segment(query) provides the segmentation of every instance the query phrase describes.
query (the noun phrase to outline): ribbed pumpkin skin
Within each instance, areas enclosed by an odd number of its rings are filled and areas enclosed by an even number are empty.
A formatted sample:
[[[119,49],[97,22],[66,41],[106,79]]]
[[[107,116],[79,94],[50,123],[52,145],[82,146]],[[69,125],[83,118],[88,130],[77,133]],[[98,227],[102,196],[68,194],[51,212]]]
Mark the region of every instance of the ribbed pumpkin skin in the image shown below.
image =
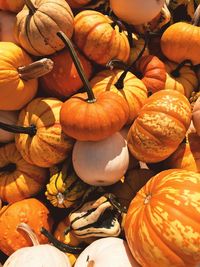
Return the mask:
[[[74,24],[74,41],[77,46],[82,50],[87,57],[97,63],[102,65],[106,65],[111,59],[116,58],[122,60],[124,63],[128,60],[130,52],[130,48],[128,40],[124,32],[119,32],[119,26],[112,27],[111,24],[113,22],[109,17],[105,16],[99,12],[91,10],[87,10],[78,13],[75,17]]]
[[[138,114],[144,103],[147,98],[147,90],[143,82],[130,72],[128,72],[124,80],[124,88],[119,90],[115,87],[115,83],[116,83],[123,72],[124,71],[118,70],[106,70],[98,73],[90,82],[93,88],[93,93],[98,93],[102,91],[112,91],[123,97],[127,102],[129,107],[129,118],[127,122],[127,124],[131,124]]]
[[[186,66],[182,67],[180,71],[180,76],[178,77],[173,77],[173,75],[171,75],[171,72],[176,69],[177,66],[178,65],[172,62],[168,61],[166,62],[165,63],[166,70],[167,72],[167,76],[164,89],[170,89],[178,91],[183,94],[188,98],[190,97],[193,90],[197,88],[198,84],[198,79],[195,73],[190,67]]]
[[[163,89],[164,89],[166,78],[166,71],[164,63],[157,57],[152,55],[146,55],[148,56],[143,56],[137,63],[137,70],[142,73],[142,80],[145,85],[147,88],[147,90],[153,93],[154,93]]]
[[[1,98],[0,105],[0,110],[18,110],[22,108],[36,95],[38,83],[36,79],[33,79],[25,81],[19,78],[19,74],[17,70],[20,67],[28,65],[33,62],[32,61],[29,55],[21,48],[15,44],[10,42],[0,42],[0,100]]]
[[[84,6],[92,1],[90,0],[67,0],[67,2],[70,6],[72,8],[78,8]]]
[[[133,43],[131,48],[130,49],[130,54],[128,62],[128,65],[131,65],[136,59],[139,55],[143,48],[145,43],[144,39],[140,37],[133,33],[132,35]],[[149,53],[149,51],[147,47],[146,46],[145,52],[144,50],[143,56],[148,55]]]
[[[198,26],[194,26],[188,23],[184,22],[177,22],[168,27],[163,34],[161,38],[161,48],[164,55],[170,60],[179,63],[187,59],[191,60],[194,65],[199,64],[200,62],[200,56],[199,51],[200,41],[199,37],[200,33],[200,30]]]
[[[24,0],[0,0],[0,10],[12,11],[12,12],[16,13],[20,11],[23,7],[24,3]]]
[[[30,0],[37,9],[34,14],[31,13],[26,5],[23,8],[16,16],[15,32],[15,37],[18,43],[29,53],[36,56],[47,55],[53,54],[58,51],[65,47],[63,43],[56,34],[59,31],[63,31],[70,39],[73,33],[73,29],[74,17],[71,9],[65,0]]]
[[[199,224],[200,212],[199,208],[200,204],[200,174],[184,170],[172,169],[161,172],[149,180],[145,186],[139,191],[137,195],[132,201],[129,207],[125,222],[125,233],[128,244],[131,251],[136,260],[144,267],[170,267],[180,267],[195,266],[200,260],[200,248],[199,244],[200,236],[200,226]]]
[[[9,205],[2,208],[0,212],[0,250],[4,252],[7,255],[11,255],[15,251],[20,248],[30,246],[32,245],[30,238],[25,234],[20,231],[17,231],[16,228],[21,222],[27,223],[35,232],[38,238],[39,243],[42,244],[49,243],[46,237],[40,233],[41,226],[45,228],[50,231],[52,224],[52,220],[50,216],[49,211],[41,202],[34,198],[30,198],[28,199],[22,200]]]
[[[37,129],[36,135],[32,137],[26,134],[16,134],[15,141],[17,148],[21,154],[24,159],[31,164],[42,167],[50,167],[64,160],[72,149],[74,141],[63,133],[60,123],[60,110],[63,102],[55,98],[36,98],[28,104],[26,108],[22,109],[19,115],[18,121],[18,125],[25,126],[35,125]]]
[[[18,201],[31,196],[38,193],[43,187],[46,181],[47,175],[47,170],[30,164],[25,161],[22,157],[20,153],[18,152],[14,143],[10,143],[0,148],[0,198],[4,201],[9,203]],[[1,168],[6,166],[10,163],[16,164],[16,170],[12,171],[1,171]]]
[[[184,138],[191,121],[191,107],[189,102],[185,96],[178,92],[173,90],[162,90],[157,92],[147,99],[145,104],[128,132],[128,147],[135,158],[143,162],[152,163],[162,161],[175,151]]]

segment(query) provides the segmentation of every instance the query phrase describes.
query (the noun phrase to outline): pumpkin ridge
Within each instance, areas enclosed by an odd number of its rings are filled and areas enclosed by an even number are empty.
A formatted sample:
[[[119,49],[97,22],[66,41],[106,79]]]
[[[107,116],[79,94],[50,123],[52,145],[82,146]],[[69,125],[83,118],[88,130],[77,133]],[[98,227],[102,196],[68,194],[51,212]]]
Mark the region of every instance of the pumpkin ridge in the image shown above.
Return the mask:
[[[63,8],[64,8],[65,11],[67,11],[72,18],[73,20],[72,14],[68,8],[65,8],[66,7],[60,4],[60,3],[56,1],[54,2],[48,1],[48,5],[49,4],[55,4]],[[39,6],[42,7],[42,6],[47,4],[47,3],[43,3]],[[37,10],[40,12],[41,12],[41,10]],[[66,3],[68,4],[67,1]]]
[[[52,144],[52,143],[47,141],[44,139],[42,139],[38,134],[37,136],[39,140],[40,138],[40,141],[46,144],[52,148],[53,148],[54,151],[59,152],[59,154],[65,153],[65,148],[61,147],[57,147],[57,145],[56,144]]]
[[[109,19],[106,17],[100,12],[99,12],[92,10],[85,10],[87,11],[82,11],[80,15],[80,12],[75,18],[75,24],[79,23],[82,18],[85,18],[85,16],[94,16],[98,15],[102,17],[103,18],[105,22],[103,23],[109,23]]]
[[[29,179],[29,178],[34,181],[34,182],[38,184],[42,184],[43,183],[44,185],[44,181],[42,181],[42,177],[39,177],[39,179],[37,179],[38,177],[38,175],[36,179],[36,175],[31,174],[33,173],[27,172],[25,171],[20,169],[19,167],[17,170],[22,173],[20,174],[23,175],[24,177],[24,175],[28,177],[25,179]]]
[[[60,103],[55,103],[54,105],[50,106],[48,105],[45,110],[44,109],[42,113],[37,112],[38,117],[36,121],[35,122],[36,127],[37,125],[39,120],[43,121],[42,118],[43,115],[44,117],[45,113],[49,112],[47,111],[52,111],[52,109],[59,107],[63,106],[62,105],[62,102],[58,102]],[[56,122],[56,118],[55,117],[55,122],[52,122],[54,123],[49,126],[53,126],[55,124],[59,124],[59,122]],[[29,120],[31,124],[31,121],[32,119]],[[42,127],[44,127],[43,125]],[[46,124],[45,125],[46,127]]]

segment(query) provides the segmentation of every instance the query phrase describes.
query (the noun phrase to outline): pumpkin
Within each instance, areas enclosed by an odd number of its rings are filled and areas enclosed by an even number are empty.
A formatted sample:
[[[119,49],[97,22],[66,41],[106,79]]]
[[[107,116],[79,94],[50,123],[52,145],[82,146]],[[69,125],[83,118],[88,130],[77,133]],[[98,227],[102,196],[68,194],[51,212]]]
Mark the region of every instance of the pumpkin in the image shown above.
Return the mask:
[[[63,50],[48,57],[54,62],[53,70],[48,74],[44,75],[41,79],[41,84],[44,90],[48,95],[56,97],[61,99],[65,99],[78,91],[83,85],[69,52],[67,49],[63,49]],[[81,63],[86,76],[89,79],[92,73],[92,67],[90,61],[85,58],[81,53],[76,50],[77,55]]]
[[[74,22],[74,32],[73,39],[75,43],[86,56],[91,60],[97,63],[102,65],[106,65],[111,59],[116,58],[125,62],[128,60],[130,52],[130,48],[128,40],[126,35],[123,31],[121,32],[118,25],[117,25],[108,17],[99,12],[92,10],[87,10],[79,12],[75,17]]]
[[[116,133],[111,136],[103,140],[94,142],[88,141],[76,141],[76,142],[73,148],[72,157],[73,166],[75,171],[80,178],[86,183],[97,186],[105,186],[113,184],[121,179],[127,170],[129,163],[129,154],[127,146],[127,143],[120,133]]]
[[[197,7],[194,17],[193,24],[188,23],[183,21],[177,22],[169,26],[164,32],[161,38],[161,48],[164,55],[170,60],[179,63],[183,62],[185,60],[191,60],[194,65],[199,64],[200,62],[200,57],[198,52],[199,50],[200,42],[198,37],[200,29],[198,26],[199,17],[199,12],[200,6]]]
[[[190,67],[183,64],[181,64],[177,65],[176,63],[168,61],[166,61],[165,64],[166,69],[167,73],[167,77],[165,85],[165,89],[169,89],[176,90],[183,94],[188,98],[190,97],[192,92],[198,85],[198,79],[195,73]]]
[[[154,93],[163,89],[164,89],[165,84],[166,80],[166,71],[164,63],[157,57],[153,55],[148,55],[141,57],[137,62],[137,70],[141,75],[142,76],[141,79],[144,84],[149,92]]]
[[[46,182],[47,174],[47,170],[30,164],[25,161],[22,157],[20,153],[18,152],[14,143],[11,143],[4,146],[0,147],[0,197],[3,201],[8,202],[15,202],[29,197],[38,193],[42,189]]]
[[[120,130],[125,124],[128,118],[129,114],[129,109],[125,99],[113,92],[101,92],[95,97],[89,82],[85,76],[82,68],[72,44],[70,40],[63,32],[59,32],[58,35],[69,49],[70,53],[72,57],[78,72],[84,85],[84,89],[85,89],[87,93],[82,93],[76,94],[63,103],[60,114],[60,119],[63,131],[67,135],[81,141],[97,141],[102,140],[112,135],[116,132]]]
[[[67,208],[75,206],[79,203],[88,188],[88,185],[83,182],[75,173],[71,165],[72,165],[71,160],[67,159],[59,166],[50,168],[50,171],[51,175],[49,183],[46,186],[47,190],[45,194],[47,198],[51,203],[54,206],[61,208]],[[54,169],[52,174],[51,169]]]
[[[128,135],[128,146],[130,151],[137,160],[148,163],[155,163],[165,159],[177,149],[179,145],[183,140],[190,125],[191,119],[191,107],[189,102],[186,97],[177,91],[171,90],[162,90],[155,93],[148,98],[136,119],[130,129]]]
[[[175,168],[179,169],[183,169],[196,172],[200,172],[200,156],[199,158],[200,152],[199,151],[200,136],[194,133],[187,134],[186,141],[181,143],[175,152],[169,157],[165,160],[164,165],[169,169]]]
[[[199,124],[200,118],[200,98],[199,96],[195,103],[193,109],[192,115],[192,119],[193,123],[198,135],[200,136],[200,122]]]
[[[90,81],[90,83],[93,89],[94,94],[98,94],[99,92],[108,91],[112,91],[123,97],[126,100],[129,107],[129,117],[127,121],[127,124],[131,124],[133,121],[137,116],[144,103],[147,98],[147,90],[143,82],[130,72],[128,72],[123,80],[122,85],[121,82],[121,77],[123,77],[124,73],[123,71],[119,70],[104,70],[100,72]]]
[[[0,41],[7,42],[15,42],[14,33],[14,26],[16,17],[13,13],[5,11],[0,11]]]
[[[25,0],[14,0],[16,1],[10,0],[0,0],[0,10],[4,10],[9,11],[16,13],[20,11],[23,7],[25,3]]]
[[[71,267],[70,261],[69,260],[67,256],[62,252],[53,246],[49,244],[40,244],[36,235],[28,225],[24,223],[20,223],[17,228],[17,230],[21,232],[21,231],[26,233],[29,238],[30,238],[33,245],[34,246],[28,247],[24,247],[19,249],[12,254],[6,261],[4,265],[4,267],[20,267],[24,266],[35,267],[33,266],[42,267],[52,267],[56,266],[65,267]],[[49,255],[46,258],[45,255]]]
[[[21,48],[15,44],[11,42],[0,42],[0,98],[0,110],[18,110],[24,107],[36,94],[38,86],[37,78],[43,75],[52,70],[53,66],[53,62],[51,60],[47,59],[40,60],[33,63],[29,55]]]
[[[102,238],[95,241],[91,244],[81,253],[76,262],[74,267],[89,267],[91,266],[100,267],[104,266],[109,267],[115,266],[116,267],[126,266],[127,267],[139,267],[139,265],[133,258],[128,247],[127,242],[120,238],[114,237],[105,237],[107,238]]]
[[[29,224],[29,226],[33,229],[37,236],[39,243],[43,244],[47,243],[47,238],[40,233],[40,229],[42,226],[50,230],[52,226],[52,220],[49,211],[43,203],[38,200],[34,198],[28,198],[8,205],[3,207],[0,211],[0,250],[4,252],[7,255],[11,255],[15,251],[23,247],[31,246],[32,244],[28,236],[24,235],[21,231],[17,231],[17,227],[20,223],[24,222]]]
[[[15,140],[16,146],[19,151],[24,159],[31,164],[41,167],[50,167],[64,160],[71,151],[73,146],[74,140],[63,134],[60,122],[60,112],[63,102],[55,98],[35,98],[23,109],[20,112],[18,120],[18,125],[23,126],[22,128],[12,127],[19,129],[19,133],[15,135]]]
[[[150,179],[147,183],[137,194],[130,204],[125,221],[125,235],[132,254],[143,267],[151,266],[152,267],[161,267],[178,266],[182,267],[189,266],[193,266],[200,262],[200,252],[199,241],[200,237],[199,224],[200,174],[190,171],[178,169],[170,169],[159,173]]]
[[[131,169],[125,174],[125,178],[121,180],[115,184],[106,188],[106,191],[111,193],[115,195],[119,201],[122,207],[128,208],[132,199],[136,196],[137,192],[146,184],[148,180],[156,174],[156,172],[148,169]]]
[[[12,124],[16,125],[18,118],[18,112],[14,111],[4,111],[0,110],[0,121],[5,123]],[[1,129],[0,130],[0,143],[7,143],[15,140],[13,139],[15,138],[13,133],[8,132]]]
[[[135,1],[130,0],[126,0],[122,1],[118,0],[110,0],[110,4],[113,11],[117,17],[130,24],[136,25],[143,24],[150,21],[159,14],[163,6],[165,1],[163,0],[150,0],[144,4],[145,3],[138,0],[133,0]]]
[[[67,0],[67,2],[71,8],[79,8],[88,4],[92,1],[90,0]]]
[[[61,29],[70,39],[73,33],[73,28],[74,18],[71,9],[65,0],[59,0],[55,1],[47,0],[24,0],[25,4],[24,8],[18,13],[16,17],[15,32],[15,37],[18,43],[29,53],[37,56],[54,54],[57,51],[61,50],[64,46],[56,34]]]

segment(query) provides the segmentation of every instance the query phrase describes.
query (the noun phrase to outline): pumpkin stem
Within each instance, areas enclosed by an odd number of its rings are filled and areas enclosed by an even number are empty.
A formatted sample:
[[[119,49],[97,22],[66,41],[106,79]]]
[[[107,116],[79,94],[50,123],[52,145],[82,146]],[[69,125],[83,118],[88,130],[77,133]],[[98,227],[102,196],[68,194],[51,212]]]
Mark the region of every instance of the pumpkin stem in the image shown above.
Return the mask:
[[[200,26],[200,4],[199,4],[195,11],[192,21],[192,24],[195,26]]]
[[[36,61],[26,66],[20,67],[18,68],[18,72],[21,79],[26,81],[27,80],[35,79],[45,75],[46,74],[50,72],[53,68],[53,64],[54,64],[52,60],[51,59],[43,58],[43,59]]]
[[[42,227],[40,231],[43,235],[47,237],[50,242],[57,248],[62,251],[66,253],[79,254],[85,249],[86,245],[82,246],[80,246],[74,247],[59,241],[60,240],[58,240],[48,231],[43,227]]]
[[[89,82],[85,75],[82,67],[77,55],[75,51],[72,43],[70,39],[61,31],[57,32],[57,34],[58,36],[68,48],[71,56],[76,67],[78,73],[83,83],[86,90],[88,96],[88,100],[86,100],[90,103],[94,103],[96,100],[96,99],[93,92]]]
[[[22,230],[27,233],[33,244],[33,246],[35,246],[40,245],[40,244],[36,235],[33,230],[32,230],[28,224],[24,223],[20,223],[17,227],[17,231],[18,229]]]
[[[126,64],[122,61],[118,59],[113,59],[109,61],[106,65],[107,68],[111,70],[115,69],[116,68],[124,70],[126,70],[127,66],[128,68],[127,64]]]
[[[175,70],[173,70],[170,74],[174,77],[176,78],[180,76],[180,71],[186,64],[190,64],[190,67],[193,67],[194,66],[192,62],[190,62],[192,61],[187,59],[185,60],[179,64],[178,65]]]
[[[142,56],[148,44],[149,40],[149,36],[150,36],[148,32],[145,36],[145,42],[143,48],[140,52],[136,59],[135,59],[131,65],[127,67],[121,75],[118,80],[115,84],[115,87],[120,90],[124,88],[124,80],[128,72],[132,70],[132,69],[135,65],[135,64]]]
[[[37,9],[33,4],[31,0],[24,0],[25,4],[28,8],[30,13],[33,14],[37,11]]]
[[[35,125],[31,125],[28,127],[19,126],[6,124],[7,123],[0,122],[0,129],[2,129],[9,132],[14,133],[23,133],[27,134],[31,136],[34,136],[36,134],[37,130]]]

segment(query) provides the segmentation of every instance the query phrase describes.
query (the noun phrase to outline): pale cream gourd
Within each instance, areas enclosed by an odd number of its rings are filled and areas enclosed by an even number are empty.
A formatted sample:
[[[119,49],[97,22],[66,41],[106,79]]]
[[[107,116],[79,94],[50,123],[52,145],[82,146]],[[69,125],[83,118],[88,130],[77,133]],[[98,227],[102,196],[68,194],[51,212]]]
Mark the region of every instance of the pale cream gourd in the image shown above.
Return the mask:
[[[81,141],[77,141],[74,146],[72,156],[73,166],[76,173],[84,182],[91,185],[100,186],[105,186],[113,184],[121,179],[127,170],[129,163],[129,154],[126,140],[118,132],[106,139],[100,141],[94,142],[89,141],[85,142]]]
[[[0,41],[9,42],[14,42],[15,44],[14,31],[14,27],[16,16],[15,14],[10,12],[4,11],[0,11]]]
[[[192,119],[194,127],[195,128],[198,135],[200,135],[200,96],[195,103],[194,106],[192,114]]]
[[[148,22],[150,21],[158,15],[162,8],[165,2],[165,0],[150,0],[146,1],[136,0],[110,0],[110,4],[113,11],[118,17],[128,23],[135,25],[143,24]]]
[[[17,124],[18,116],[19,113],[16,111],[4,111],[0,110],[0,122],[6,123],[11,125],[15,125]],[[13,133],[7,132],[9,131],[5,131],[1,129],[0,130],[0,143],[7,143],[13,141],[15,137],[15,134]]]
[[[24,223],[21,223],[18,227],[17,231],[18,230],[22,231],[22,230],[26,232],[30,238],[34,246],[30,247],[25,247],[21,248],[16,251],[8,258],[3,266],[4,267],[24,267],[22,266],[31,267],[53,267],[57,266],[62,267],[71,267],[71,264],[66,254],[60,251],[60,250],[53,246],[49,244],[44,244],[40,245],[35,234],[34,233],[28,225]]]
[[[139,267],[140,265],[135,261],[130,252],[127,243],[122,239],[114,237],[109,237],[105,238],[102,238],[95,241],[86,248],[79,256],[76,262],[74,267]]]

